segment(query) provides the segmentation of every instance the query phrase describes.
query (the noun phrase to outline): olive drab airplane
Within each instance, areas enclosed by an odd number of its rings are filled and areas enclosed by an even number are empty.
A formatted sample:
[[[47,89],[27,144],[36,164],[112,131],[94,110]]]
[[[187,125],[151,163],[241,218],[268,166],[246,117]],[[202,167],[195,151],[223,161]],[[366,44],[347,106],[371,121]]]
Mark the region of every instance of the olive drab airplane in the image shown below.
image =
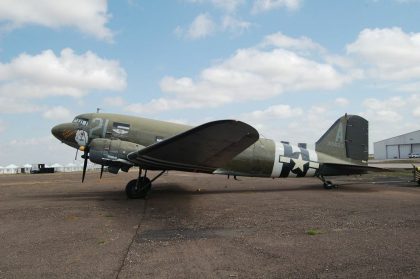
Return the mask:
[[[334,188],[333,184],[325,179],[326,176],[357,174],[364,174],[371,168],[367,166],[368,152],[368,121],[357,115],[345,115],[337,120],[316,143],[315,151],[308,149],[260,137],[258,132],[251,126],[243,122],[234,120],[222,120],[210,122],[196,127],[131,116],[103,113],[89,113],[76,116],[72,123],[61,124],[52,128],[52,134],[62,142],[83,152],[84,164],[82,176],[82,182],[84,181],[88,159],[94,163],[101,165],[101,178],[106,165],[109,172],[116,174],[121,170],[126,172],[133,167],[139,167],[138,179],[130,181],[126,186],[126,193],[129,198],[144,198],[150,190],[153,182],[166,171],[171,170],[208,173],[232,176],[267,177],[275,178],[315,176],[322,180],[326,189]],[[147,170],[161,171],[158,175],[151,179],[147,177]]]

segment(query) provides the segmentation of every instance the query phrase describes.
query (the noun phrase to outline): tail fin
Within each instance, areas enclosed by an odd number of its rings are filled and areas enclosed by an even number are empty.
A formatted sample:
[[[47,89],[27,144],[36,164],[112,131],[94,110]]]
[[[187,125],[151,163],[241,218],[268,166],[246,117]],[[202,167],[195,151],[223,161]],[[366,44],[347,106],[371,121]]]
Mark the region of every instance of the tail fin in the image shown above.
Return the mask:
[[[348,115],[346,114],[335,122],[328,130],[316,143],[316,151],[350,163],[363,164],[367,162],[368,158],[368,121],[360,116],[354,115]]]

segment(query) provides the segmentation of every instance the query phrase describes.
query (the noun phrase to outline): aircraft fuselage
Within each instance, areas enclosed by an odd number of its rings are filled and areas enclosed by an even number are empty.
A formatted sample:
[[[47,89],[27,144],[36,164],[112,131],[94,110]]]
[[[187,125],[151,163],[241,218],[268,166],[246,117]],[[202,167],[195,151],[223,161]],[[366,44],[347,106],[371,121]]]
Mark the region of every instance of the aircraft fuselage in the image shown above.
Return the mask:
[[[112,166],[114,162],[125,163],[124,157],[128,153],[151,145],[191,129],[192,126],[131,116],[102,113],[90,113],[77,116],[72,123],[62,124],[53,128],[52,133],[64,143],[75,148],[86,145],[94,139],[107,139],[111,141],[104,141],[103,153],[96,155],[92,152],[90,159],[94,162]],[[262,177],[295,177],[314,176],[319,168],[318,155],[316,151],[282,143],[276,142],[270,139],[261,138],[236,156],[227,164],[211,171],[212,173],[230,175]],[[118,148],[112,151],[113,145],[118,144]],[[117,154],[124,148],[124,154]],[[121,169],[128,170],[129,166]],[[114,142],[108,146],[108,142]],[[99,157],[103,157],[100,162]]]

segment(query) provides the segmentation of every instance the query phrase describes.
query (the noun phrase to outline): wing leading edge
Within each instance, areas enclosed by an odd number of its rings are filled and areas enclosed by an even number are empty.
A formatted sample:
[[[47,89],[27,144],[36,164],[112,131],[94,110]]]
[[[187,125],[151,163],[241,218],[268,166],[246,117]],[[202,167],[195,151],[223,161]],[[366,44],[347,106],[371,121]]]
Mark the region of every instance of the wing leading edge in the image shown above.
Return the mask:
[[[197,171],[210,173],[228,163],[237,155],[254,143],[259,139],[259,133],[251,126],[241,121],[229,120],[220,120],[207,123],[147,147],[139,151],[133,152],[128,155],[129,160],[147,169],[171,170],[190,171]]]

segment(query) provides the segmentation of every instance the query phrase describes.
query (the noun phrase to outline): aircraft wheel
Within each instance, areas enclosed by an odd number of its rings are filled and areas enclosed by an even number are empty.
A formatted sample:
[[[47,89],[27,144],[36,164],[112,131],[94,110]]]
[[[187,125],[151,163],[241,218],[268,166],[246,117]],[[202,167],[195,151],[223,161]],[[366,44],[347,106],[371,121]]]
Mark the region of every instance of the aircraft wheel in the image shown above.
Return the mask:
[[[127,197],[131,199],[136,199],[143,198],[147,195],[151,188],[151,184],[150,180],[146,177],[141,177],[139,183],[138,187],[137,185],[137,181],[136,179],[132,180],[126,185],[126,189],[125,189]]]
[[[326,181],[325,183],[324,181],[324,188],[328,190],[334,188],[334,184],[330,181]]]

